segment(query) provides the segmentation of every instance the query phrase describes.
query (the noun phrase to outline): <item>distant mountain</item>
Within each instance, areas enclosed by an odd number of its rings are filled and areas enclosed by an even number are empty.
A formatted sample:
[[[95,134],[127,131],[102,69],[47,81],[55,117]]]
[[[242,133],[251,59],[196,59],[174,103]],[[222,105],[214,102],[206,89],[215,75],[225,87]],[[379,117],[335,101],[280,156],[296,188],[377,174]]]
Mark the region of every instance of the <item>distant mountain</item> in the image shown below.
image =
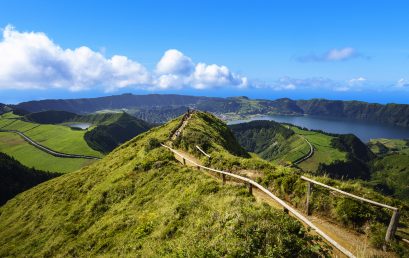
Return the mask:
[[[71,99],[61,100],[63,99],[45,100],[24,102],[17,105],[15,107],[33,112],[37,112],[49,110],[54,110],[67,111],[80,114],[89,113],[106,109],[116,109],[139,108],[147,107],[170,106],[192,105],[199,103],[197,102],[213,99],[206,97],[201,97],[178,95],[171,94],[167,95],[152,94],[148,95],[143,95],[124,94],[118,95],[95,98]]]
[[[101,110],[113,110],[126,109],[129,113],[138,117],[146,119],[150,122],[165,122],[165,119],[170,119],[180,115],[182,109],[189,107],[218,114],[227,114],[231,113],[245,116],[257,114],[266,115],[278,114],[287,115],[303,115],[326,116],[381,122],[393,125],[397,125],[405,127],[409,127],[409,105],[403,104],[389,104],[385,105],[379,104],[356,101],[345,101],[320,99],[302,100],[293,100],[286,98],[274,100],[250,99],[246,97],[236,97],[224,98],[204,97],[177,95],[172,94],[164,95],[155,94],[143,95],[124,94],[113,96],[94,98],[58,100],[47,100],[23,102],[13,107],[33,112],[49,110],[58,110],[71,112],[80,114],[89,113]],[[165,110],[167,115],[161,115]]]
[[[32,187],[57,176],[60,174],[54,173],[50,173],[26,167],[19,162],[13,158],[3,153],[0,153],[0,205],[2,205],[8,200],[12,198],[16,195]]]
[[[406,127],[409,127],[409,105],[405,104],[388,104],[384,105],[380,104],[357,101],[343,101],[335,100],[313,99],[311,100],[302,100],[296,101],[297,105],[302,109],[305,114],[320,116],[326,116],[348,118],[361,120],[374,121]]]

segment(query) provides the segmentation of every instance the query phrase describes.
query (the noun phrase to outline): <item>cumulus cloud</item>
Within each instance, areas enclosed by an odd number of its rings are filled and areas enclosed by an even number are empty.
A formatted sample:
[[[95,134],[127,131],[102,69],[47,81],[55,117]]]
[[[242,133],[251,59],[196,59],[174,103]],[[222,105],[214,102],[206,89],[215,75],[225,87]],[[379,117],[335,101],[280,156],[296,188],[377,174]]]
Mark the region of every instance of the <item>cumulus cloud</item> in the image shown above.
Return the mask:
[[[0,89],[10,88],[15,89],[33,89],[62,88],[77,91],[98,88],[108,91],[114,91],[121,88],[131,87],[141,89],[162,89],[192,87],[199,89],[224,86],[247,87],[248,83],[247,78],[232,72],[225,66],[220,66],[215,64],[193,63],[190,57],[175,49],[167,50],[156,66],[155,71],[150,72],[141,64],[124,56],[115,55],[110,58],[105,57],[103,53],[94,51],[85,46],[74,49],[65,49],[54,42],[43,33],[37,32],[19,32],[9,25],[3,31],[3,38],[0,42]]]
[[[325,62],[344,61],[349,60],[355,58],[359,58],[359,57],[363,58],[365,57],[356,50],[356,49],[350,47],[346,47],[344,48],[336,49],[332,49],[324,53],[320,54],[314,54],[314,53],[298,57],[297,60],[301,62]]]
[[[183,54],[183,53],[175,49],[169,49],[171,50],[167,50],[156,66],[156,70],[158,74],[179,74],[186,75],[190,74],[193,70],[194,69],[194,65],[191,59]]]
[[[116,55],[111,58],[105,58],[101,53],[93,51],[87,47],[83,46],[75,49],[63,49],[47,37],[44,33],[26,32],[18,32],[12,26],[7,26],[3,31],[3,39],[0,43],[0,88],[12,88],[16,89],[35,88],[67,88],[73,91],[81,90],[96,86],[100,86],[110,89],[121,88],[130,85],[144,85],[150,81],[150,75],[144,66],[123,56]]]

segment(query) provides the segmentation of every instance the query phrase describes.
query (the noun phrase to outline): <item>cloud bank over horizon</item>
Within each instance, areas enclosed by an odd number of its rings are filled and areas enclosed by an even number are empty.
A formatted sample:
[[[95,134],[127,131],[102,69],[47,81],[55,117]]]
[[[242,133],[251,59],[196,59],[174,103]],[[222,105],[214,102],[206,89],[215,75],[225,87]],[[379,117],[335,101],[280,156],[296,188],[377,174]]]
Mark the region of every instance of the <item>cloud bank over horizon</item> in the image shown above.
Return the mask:
[[[51,89],[60,89],[75,92],[94,90],[106,92],[113,92],[136,89],[149,91],[162,90],[179,90],[183,89],[204,90],[223,88],[242,89],[266,89],[274,91],[290,91],[311,89],[337,92],[371,90],[380,90],[380,85],[376,86],[365,77],[359,76],[342,81],[333,80],[325,77],[295,78],[284,76],[268,83],[249,79],[245,76],[232,72],[227,66],[200,62],[195,63],[192,59],[176,49],[170,49],[166,51],[156,64],[155,68],[151,72],[142,64],[123,55],[114,55],[109,58],[100,52],[94,51],[85,45],[74,49],[64,48],[51,40],[44,32],[19,32],[10,25],[4,28],[0,42],[0,90]],[[337,49],[332,49],[320,55],[303,56],[305,62],[316,61],[342,61],[363,56],[352,47]],[[392,88],[396,90],[405,90],[409,88],[407,80],[401,78]]]
[[[109,92],[128,87],[147,90],[164,89],[179,89],[184,88],[205,89],[225,86],[248,87],[248,78],[231,72],[228,67],[221,65],[200,63],[194,64],[190,57],[175,49],[167,50],[158,63],[155,71],[150,71],[138,62],[121,55],[115,55],[107,59],[102,53],[94,51],[85,46],[73,49],[65,49],[55,43],[42,32],[19,32],[9,25],[3,29],[3,38],[0,42],[0,89],[41,89],[54,88],[67,89],[71,91],[82,91],[96,88]]]

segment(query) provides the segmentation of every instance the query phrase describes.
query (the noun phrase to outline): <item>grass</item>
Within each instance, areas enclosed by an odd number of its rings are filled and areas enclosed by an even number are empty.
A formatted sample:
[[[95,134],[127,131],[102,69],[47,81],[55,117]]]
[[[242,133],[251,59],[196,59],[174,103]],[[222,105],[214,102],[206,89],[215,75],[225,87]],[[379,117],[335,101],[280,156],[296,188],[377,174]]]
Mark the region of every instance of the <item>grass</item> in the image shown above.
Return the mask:
[[[17,130],[22,132],[35,141],[53,150],[65,153],[74,154],[90,155],[100,157],[104,156],[103,155],[89,147],[84,138],[86,130],[74,130],[69,127],[60,125],[38,124],[23,121],[15,117],[11,118],[9,114],[0,116],[0,129],[9,130]]]
[[[286,143],[286,144],[288,151],[277,157],[277,161],[280,163],[284,163],[286,161],[293,162],[298,159],[308,154],[310,150],[309,146],[304,139],[296,135],[293,135]]]
[[[203,119],[204,114],[194,115],[185,128],[177,147],[189,152],[194,155],[204,164],[211,167],[221,169],[235,173],[239,173],[244,170],[257,171],[261,177],[253,178],[283,199],[287,201],[300,210],[305,210],[305,203],[306,183],[299,178],[304,172],[294,168],[280,166],[254,156],[248,157],[238,157],[220,145],[235,146],[234,138],[229,144],[219,141],[220,131],[228,130],[220,124],[215,132],[211,125],[215,124],[210,115]],[[360,233],[365,233],[369,236],[373,234],[367,230],[367,226],[376,223],[386,228],[389,222],[391,214],[388,210],[382,209],[372,205],[365,204],[340,196],[331,194],[328,190],[322,188],[314,187],[311,203],[311,209],[314,214],[324,217],[339,227],[345,227],[350,228]],[[341,181],[322,176],[306,175],[318,181],[348,192],[373,200],[400,208],[402,212],[400,233],[409,224],[408,215],[409,207],[401,201],[383,195],[368,187],[366,182],[355,180]],[[315,162],[331,162],[333,158],[343,159],[345,154],[335,149],[330,145],[332,137],[320,133],[295,130],[297,134],[301,134],[317,145],[317,154]],[[205,151],[212,156],[211,161],[189,146],[199,143],[204,137],[210,143]],[[326,152],[336,151],[328,156]]]
[[[317,170],[319,163],[329,164],[335,160],[339,160],[343,161],[346,160],[346,153],[342,152],[339,150],[331,146],[331,141],[334,137],[317,132],[303,130],[297,127],[290,127],[295,133],[304,137],[313,145],[315,149],[314,155],[310,158],[303,162],[299,164],[299,167],[306,171],[312,172]]]
[[[19,195],[0,208],[0,256],[57,256],[61,257],[118,256],[143,257],[221,257],[253,256],[266,257],[316,257],[326,254],[325,247],[315,237],[308,234],[301,223],[281,211],[276,210],[267,205],[258,203],[243,187],[230,185],[222,186],[220,182],[202,173],[183,166],[176,161],[171,152],[151,144],[152,140],[163,142],[179,121],[175,120],[163,126],[152,129],[117,148],[102,160],[78,171],[64,175],[41,184]]]
[[[92,163],[94,160],[81,159],[61,158],[55,157],[44,152],[39,150],[33,146],[24,141],[19,135],[12,133],[0,132],[0,151],[9,155],[13,157],[24,165],[28,167],[33,167],[40,170],[65,173],[74,171]]]
[[[409,155],[409,149],[408,140],[396,139],[391,139],[381,138],[377,139],[371,139],[368,145],[374,154],[387,154],[396,153],[405,154]]]

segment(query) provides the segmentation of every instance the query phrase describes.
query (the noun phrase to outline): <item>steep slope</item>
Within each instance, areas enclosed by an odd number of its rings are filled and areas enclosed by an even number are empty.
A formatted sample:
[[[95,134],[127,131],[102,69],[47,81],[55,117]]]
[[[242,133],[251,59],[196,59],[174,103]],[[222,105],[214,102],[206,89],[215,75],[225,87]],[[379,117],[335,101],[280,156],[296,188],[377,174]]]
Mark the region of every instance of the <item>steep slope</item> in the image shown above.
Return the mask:
[[[308,235],[302,225],[284,213],[274,210],[269,206],[258,203],[239,186],[229,185],[224,186],[206,175],[185,167],[175,161],[172,153],[156,144],[167,140],[170,134],[179,123],[178,119],[140,135],[119,147],[103,159],[90,166],[39,185],[19,195],[0,208],[0,256],[67,256],[72,257],[95,256],[140,256],[144,257],[161,256],[226,256],[313,257],[323,253],[323,249],[318,245],[314,237]],[[232,140],[222,125],[206,123],[206,116],[194,118],[201,124],[191,124],[198,130],[209,132],[213,135],[225,135],[228,139],[221,139],[218,144],[226,145],[231,152],[246,155]]]
[[[144,121],[131,116],[124,112],[118,117],[116,121],[107,124],[103,124],[98,126],[90,131],[86,132],[84,137],[90,147],[103,153],[107,153],[111,151],[119,145],[141,133],[146,131],[150,129],[152,125]]]
[[[280,162],[292,162],[308,154],[309,150],[309,146],[304,139],[296,135],[294,131],[274,121],[260,121],[262,120],[232,125],[229,126],[238,141],[247,151],[256,153],[263,159]]]
[[[370,184],[376,189],[384,193],[409,202],[409,155],[405,154],[394,153],[394,154],[383,156],[378,158],[371,162],[371,168],[372,176],[371,174]]]
[[[23,165],[13,158],[5,154],[0,152],[0,206],[4,204],[8,200],[12,198],[16,195],[32,187],[50,179],[59,176],[59,174],[46,172],[29,168]]]
[[[222,146],[237,146],[237,141],[233,138],[227,141],[219,139],[221,134],[228,134],[229,128],[212,115],[200,112],[194,112],[183,124],[183,130],[171,135],[176,135],[172,147],[192,159],[208,167],[219,169],[251,178],[260,183],[278,196],[290,203],[299,210],[305,210],[305,200],[306,182],[300,179],[300,175],[305,175],[323,183],[363,197],[400,208],[402,228],[397,231],[400,237],[409,238],[405,229],[408,222],[408,206],[398,200],[383,196],[367,186],[365,182],[354,180],[341,180],[331,179],[327,175],[313,176],[293,167],[284,167],[259,158],[254,155],[240,155],[232,153],[235,148],[226,149]],[[390,211],[371,205],[337,195],[319,187],[314,187],[313,197],[310,201],[310,209],[313,213],[314,219],[326,225],[325,230],[332,236],[342,235],[343,243],[356,253],[370,256],[388,255],[374,249],[387,245],[402,256],[407,255],[409,250],[405,248],[405,244],[400,245],[394,242],[392,246],[384,242],[385,232],[391,215]],[[331,146],[331,141],[334,137],[317,132],[306,131],[311,137],[311,141],[317,144],[323,144],[323,135],[327,143],[327,147],[345,157],[344,153]],[[199,145],[210,157],[205,155],[194,146]],[[327,148],[321,148],[321,152],[328,152]],[[346,233],[346,227],[351,230]],[[214,131],[214,124],[218,130]]]

